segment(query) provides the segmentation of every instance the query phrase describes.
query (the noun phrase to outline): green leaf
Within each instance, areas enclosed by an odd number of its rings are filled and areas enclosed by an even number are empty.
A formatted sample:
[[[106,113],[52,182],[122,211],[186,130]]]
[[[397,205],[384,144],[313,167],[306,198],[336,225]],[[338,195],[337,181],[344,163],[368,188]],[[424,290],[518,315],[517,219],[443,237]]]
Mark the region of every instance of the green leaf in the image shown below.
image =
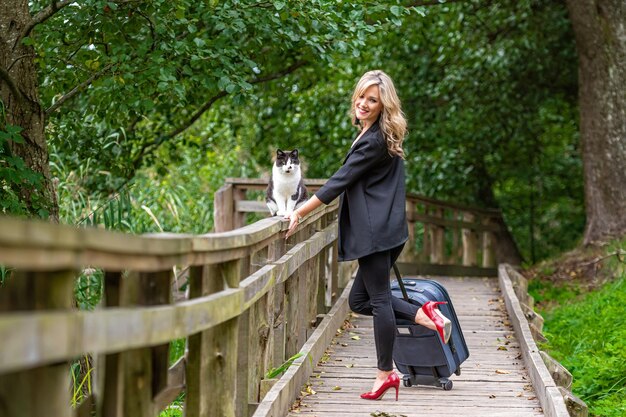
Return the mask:
[[[390,10],[393,15],[397,17],[401,16],[403,12],[403,8],[399,6],[394,6],[391,6]]]

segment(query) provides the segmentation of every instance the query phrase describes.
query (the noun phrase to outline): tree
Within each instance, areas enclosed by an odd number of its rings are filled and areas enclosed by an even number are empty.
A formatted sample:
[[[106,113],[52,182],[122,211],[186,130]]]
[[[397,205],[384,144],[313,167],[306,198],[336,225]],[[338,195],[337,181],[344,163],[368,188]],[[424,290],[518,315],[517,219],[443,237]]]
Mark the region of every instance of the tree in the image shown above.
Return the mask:
[[[27,38],[34,26],[45,21],[61,6],[69,1],[56,2],[31,17],[27,0],[1,0],[0,7],[0,102],[3,111],[0,127],[5,133],[15,133],[0,147],[3,151],[2,160],[3,173],[25,172],[20,160],[30,169],[41,176],[31,176],[29,181],[27,175],[4,178],[0,177],[0,186],[6,186],[19,196],[27,212],[45,217],[49,213],[53,220],[57,218],[58,211],[55,192],[50,176],[48,151],[45,133],[45,113],[40,101],[34,49],[28,42],[22,42]]]
[[[42,0],[0,0],[0,44],[0,73],[2,97],[8,124],[22,129],[23,144],[10,143],[10,150],[34,171],[43,175],[43,184],[53,215],[56,211],[55,195],[48,167],[48,143],[60,148],[77,163],[93,158],[95,172],[110,172],[111,181],[94,181],[94,188],[113,190],[132,177],[138,168],[151,161],[156,149],[165,143],[176,141],[218,101],[228,96],[239,104],[253,94],[257,85],[277,80],[306,66],[328,61],[333,50],[340,49],[349,54],[362,46],[365,34],[372,32],[379,23],[365,21],[366,11],[361,5],[331,1],[297,2],[232,0],[228,1],[98,0],[53,0],[51,4]],[[382,4],[369,7],[366,12],[383,16],[389,6]],[[27,201],[29,186],[24,183],[21,191]]]
[[[567,4],[574,30],[579,61],[579,91],[580,125],[584,171],[584,181],[586,212],[587,217],[584,238],[585,244],[626,235],[626,94],[624,90],[626,83],[626,32],[623,25],[626,20],[626,3],[622,0],[583,1],[568,0]]]

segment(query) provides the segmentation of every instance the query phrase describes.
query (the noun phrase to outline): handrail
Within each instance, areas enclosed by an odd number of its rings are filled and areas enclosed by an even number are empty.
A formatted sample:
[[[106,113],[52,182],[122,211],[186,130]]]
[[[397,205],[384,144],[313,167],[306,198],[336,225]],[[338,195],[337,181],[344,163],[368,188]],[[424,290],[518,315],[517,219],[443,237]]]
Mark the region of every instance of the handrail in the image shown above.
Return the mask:
[[[498,261],[515,262],[509,259],[497,259],[497,250],[499,245],[505,243],[497,241],[505,225],[500,210],[463,205],[409,193],[407,197],[407,218],[409,225],[409,241],[400,259],[401,269],[405,272],[427,274],[496,276],[497,272],[495,266]],[[245,226],[247,213],[269,213],[264,202],[259,200],[259,195],[248,195],[249,191],[254,192],[264,189],[267,185],[268,179],[227,178],[225,185],[216,192],[214,206],[215,230],[225,231]],[[306,179],[305,183],[313,192],[325,183],[326,179]]]
[[[337,262],[337,201],[312,212],[291,239],[283,239],[288,222],[278,217],[266,218],[246,226],[246,211],[264,210],[262,201],[246,200],[248,190],[256,191],[264,187],[263,179],[229,179],[215,196],[216,231],[200,235],[161,233],[138,236],[99,229],[79,228],[0,216],[0,264],[14,269],[0,290],[0,406],[15,407],[39,397],[37,404],[27,411],[15,408],[1,411],[9,416],[68,415],[69,402],[67,362],[86,353],[96,358],[96,376],[101,388],[92,397],[93,406],[101,415],[152,417],[182,391],[186,391],[186,416],[194,417],[213,415],[232,417],[247,416],[260,401],[260,384],[266,369],[276,366],[300,350],[322,316],[327,313],[349,280],[354,264],[340,267]],[[497,235],[503,221],[498,211],[466,207],[412,195],[406,197],[409,238],[399,262],[401,268],[414,273],[457,275],[495,275]],[[73,309],[73,289],[79,273],[85,268],[103,270],[103,302],[94,312]],[[189,287],[187,299],[174,303],[172,293],[173,269],[188,267]],[[172,339],[185,338],[188,349],[183,361],[169,367],[168,346]],[[309,180],[311,189],[322,186],[325,180]],[[205,375],[223,375],[219,378],[209,378]]]
[[[139,236],[98,229],[82,229],[36,221],[0,217],[0,264],[14,269],[0,289],[0,384],[0,411],[10,416],[69,415],[68,361],[86,354],[92,355],[97,363],[94,379],[103,387],[90,400],[103,415],[144,417],[155,415],[182,391],[186,391],[186,416],[243,416],[259,402],[260,382],[265,372],[299,351],[318,321],[318,316],[327,312],[350,277],[337,267],[337,202],[318,209],[308,216],[294,236],[285,241],[284,234],[288,222],[280,218],[268,218],[237,230],[199,235],[161,233]],[[80,270],[87,267],[103,270],[104,300],[96,311],[78,311],[72,308],[73,287]],[[173,266],[189,266],[189,300],[172,303]],[[186,338],[188,352],[181,363],[169,367],[168,342],[179,338]],[[214,373],[228,375],[225,379],[203,377]],[[32,408],[21,409],[33,398],[39,398]]]

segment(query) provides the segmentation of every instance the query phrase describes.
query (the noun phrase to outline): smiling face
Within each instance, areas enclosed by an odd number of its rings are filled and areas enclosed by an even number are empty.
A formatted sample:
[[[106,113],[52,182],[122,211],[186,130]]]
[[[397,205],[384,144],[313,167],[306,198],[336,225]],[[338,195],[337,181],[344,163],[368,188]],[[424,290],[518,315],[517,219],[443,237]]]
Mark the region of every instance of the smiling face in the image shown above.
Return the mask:
[[[374,84],[365,89],[361,95],[357,97],[354,103],[356,118],[360,120],[363,127],[369,127],[377,120],[383,108],[383,106],[380,97],[379,85]]]

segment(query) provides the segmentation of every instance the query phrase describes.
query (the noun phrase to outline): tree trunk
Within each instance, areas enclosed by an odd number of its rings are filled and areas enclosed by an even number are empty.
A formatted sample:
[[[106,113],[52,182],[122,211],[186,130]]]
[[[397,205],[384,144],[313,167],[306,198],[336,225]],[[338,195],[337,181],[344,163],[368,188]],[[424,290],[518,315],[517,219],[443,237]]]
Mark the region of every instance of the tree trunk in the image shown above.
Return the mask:
[[[626,32],[626,3],[622,0],[566,0],[575,35],[579,61],[579,96],[581,136],[586,212],[587,220],[584,237],[585,244],[622,236],[626,233]]]
[[[516,242],[507,225],[503,217],[499,225],[500,229],[496,234],[497,244],[495,249],[496,255],[496,259],[498,263],[508,263],[514,265],[520,265],[523,259]],[[491,177],[487,172],[484,163],[476,163],[474,166],[480,180],[477,198],[485,207],[501,209],[493,192],[493,181]],[[483,161],[477,157],[474,161]]]
[[[17,191],[32,215],[37,215],[40,209],[47,209],[51,219],[58,220],[58,208],[55,190],[50,175],[48,150],[45,137],[45,113],[40,104],[38,94],[38,81],[35,61],[35,50],[30,46],[24,45],[20,40],[23,32],[32,22],[27,0],[0,0],[0,98],[6,113],[6,123],[23,128],[21,134],[25,141],[24,144],[9,142],[10,153],[23,159],[27,167],[43,176],[43,183],[40,191],[28,186],[17,185]]]

